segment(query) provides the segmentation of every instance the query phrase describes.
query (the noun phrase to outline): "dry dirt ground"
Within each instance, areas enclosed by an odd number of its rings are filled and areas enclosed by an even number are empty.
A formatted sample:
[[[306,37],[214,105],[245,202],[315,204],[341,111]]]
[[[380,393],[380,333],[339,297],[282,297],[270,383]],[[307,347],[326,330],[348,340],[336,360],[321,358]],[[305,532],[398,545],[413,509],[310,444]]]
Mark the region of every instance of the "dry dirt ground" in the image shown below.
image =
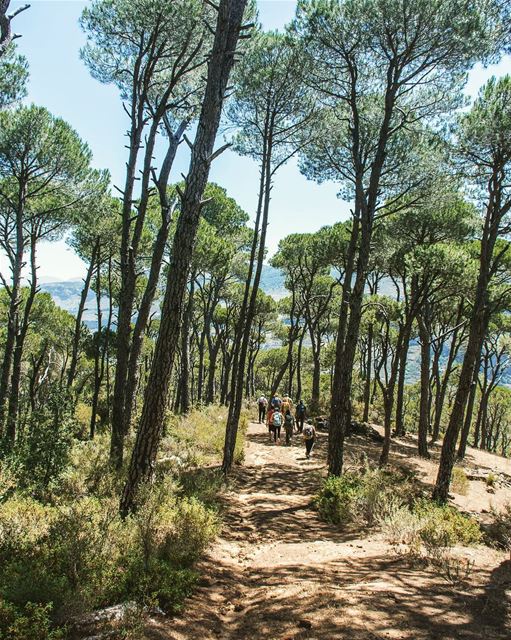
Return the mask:
[[[441,639],[494,640],[511,638],[511,563],[507,555],[481,547],[462,551],[476,563],[468,586],[455,588],[432,570],[412,563],[404,556],[398,555],[375,531],[344,531],[320,521],[312,503],[325,468],[326,436],[321,435],[312,459],[307,461],[300,441],[289,447],[271,445],[265,427],[250,423],[245,464],[237,470],[233,486],[225,497],[224,525],[221,536],[199,568],[203,577],[197,591],[186,603],[183,615],[174,619],[152,619],[147,634],[153,640],[265,639],[270,640],[328,639],[365,640],[400,639],[404,640]],[[467,496],[456,496],[455,500],[460,507],[475,512],[488,510],[491,504],[511,499],[511,489],[500,490],[493,496],[486,492],[485,483],[473,481]],[[394,444],[393,460],[416,470],[426,485],[434,478],[435,462],[419,461],[414,455],[414,439],[403,439]],[[351,438],[348,447],[348,459],[358,460],[362,451],[371,457],[378,456],[379,446],[361,438]],[[498,463],[501,472],[511,472],[508,461],[483,453],[484,460],[474,461],[475,451],[469,451],[469,464],[493,467]]]

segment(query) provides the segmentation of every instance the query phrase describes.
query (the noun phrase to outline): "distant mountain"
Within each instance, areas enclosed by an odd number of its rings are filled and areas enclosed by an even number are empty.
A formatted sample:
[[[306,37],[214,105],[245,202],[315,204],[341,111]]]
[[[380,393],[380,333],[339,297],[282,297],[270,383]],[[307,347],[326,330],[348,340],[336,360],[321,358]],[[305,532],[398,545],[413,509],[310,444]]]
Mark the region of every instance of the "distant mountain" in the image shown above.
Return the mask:
[[[77,311],[83,286],[83,280],[69,280],[58,282],[48,281],[40,283],[41,290],[50,293],[56,304],[74,315]],[[276,299],[280,299],[288,295],[284,285],[284,276],[281,271],[269,265],[264,265],[261,277],[261,289]],[[416,340],[412,340],[409,351],[407,365],[407,373],[406,378],[408,383],[419,381],[420,367],[420,349]],[[94,331],[96,327],[95,302],[94,292],[89,293],[83,318],[86,325]],[[390,280],[386,279],[381,283],[380,294],[395,297],[395,291]],[[511,386],[511,367],[503,374],[502,385]]]
[[[50,294],[57,305],[63,309],[75,315],[78,309],[83,285],[83,281],[78,279],[59,281],[55,281],[51,280],[43,280],[40,285],[41,290]],[[266,293],[277,299],[279,299],[287,295],[284,285],[284,277],[281,271],[269,265],[264,265],[261,277],[261,289]],[[89,291],[86,304],[86,310],[84,313],[84,322],[88,325],[95,323],[95,306],[96,304],[94,292]]]

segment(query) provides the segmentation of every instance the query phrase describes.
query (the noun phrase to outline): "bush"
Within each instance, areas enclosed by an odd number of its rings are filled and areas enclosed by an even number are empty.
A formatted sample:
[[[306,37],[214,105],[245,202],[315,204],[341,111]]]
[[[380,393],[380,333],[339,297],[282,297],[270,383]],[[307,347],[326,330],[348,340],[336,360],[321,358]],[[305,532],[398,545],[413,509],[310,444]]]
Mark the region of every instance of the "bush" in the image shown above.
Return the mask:
[[[75,441],[69,453],[69,463],[62,475],[58,487],[54,489],[54,493],[62,499],[69,499],[74,500],[89,495],[94,495],[101,498],[118,496],[122,488],[123,480],[123,475],[113,469],[109,461],[109,454],[110,440],[108,434],[97,434],[93,440]]]
[[[168,482],[147,487],[140,497],[139,511],[124,521],[118,516],[118,500],[84,497],[67,506],[47,507],[30,498],[13,498],[0,505],[0,595],[18,608],[30,601],[44,606],[53,603],[56,615],[63,617],[98,607],[134,599],[145,602],[148,597],[154,598],[169,610],[179,605],[183,595],[188,593],[195,580],[191,567],[219,530],[216,512],[206,507],[196,498],[176,497],[176,483]]]
[[[28,602],[23,609],[17,609],[4,601],[0,600],[0,640],[62,640],[65,636],[65,629],[52,628],[50,619],[51,605],[42,606]]]
[[[211,541],[217,535],[219,528],[218,518],[212,510],[208,509],[195,498],[185,498],[176,502],[173,511],[172,528],[166,536],[160,551],[164,559],[168,560],[175,566],[182,566],[189,567],[200,557]]]
[[[471,545],[481,543],[482,535],[480,527],[476,520],[462,514],[453,507],[448,505],[440,505],[428,499],[422,499],[415,502],[414,511],[421,522],[420,536],[423,543],[428,547],[450,547],[457,544],[466,545]]]
[[[361,477],[353,473],[346,473],[341,476],[330,476],[325,480],[318,496],[316,497],[315,502],[321,517],[325,520],[334,524],[346,524],[352,522],[356,516],[356,512],[355,508],[357,496],[360,494],[362,485]]]
[[[387,515],[413,497],[415,490],[408,477],[396,472],[366,467],[362,473],[348,472],[338,477],[331,476],[326,479],[315,502],[322,518],[335,524],[345,524],[356,522],[372,526],[383,521]]]
[[[451,488],[453,492],[461,495],[467,495],[469,487],[469,482],[466,473],[464,469],[460,467],[454,467],[452,477],[451,484]]]
[[[167,435],[162,444],[160,462],[173,471],[178,470],[184,466],[193,467],[209,464],[218,464],[222,459],[225,435],[225,426],[227,418],[227,408],[223,406],[211,405],[198,409],[194,409],[184,416],[176,417],[168,424]],[[245,436],[248,423],[247,413],[243,412],[240,419],[235,450],[234,460],[237,465],[243,461]]]
[[[495,509],[492,509],[492,521],[486,528],[485,537],[489,544],[505,550],[511,549],[511,502],[508,502],[500,512]]]
[[[419,533],[421,526],[420,520],[414,512],[400,501],[396,500],[393,504],[389,504],[388,512],[377,522],[385,539],[392,545],[398,545],[403,544],[408,545],[410,552],[417,553],[420,551],[420,540]]]
[[[0,471],[0,633],[17,640],[34,639],[56,640],[61,632],[51,628],[50,622],[100,607],[133,601],[140,612],[152,602],[171,612],[177,611],[194,586],[197,578],[192,566],[218,532],[219,520],[214,505],[223,480],[216,470],[179,466],[175,474],[163,474],[165,465],[158,465],[156,478],[141,489],[137,497],[137,512],[122,521],[118,513],[118,497],[123,474],[111,470],[108,460],[108,438],[100,433],[93,441],[80,442],[74,439],[62,454],[48,484],[39,480],[34,484],[28,481],[28,464],[34,462],[37,450],[33,445],[35,440],[25,442],[24,457],[18,455],[16,471],[24,478],[25,490],[16,489],[12,467],[3,465]],[[198,414],[192,419],[194,434],[189,441],[190,459],[206,459],[214,449],[218,460],[220,437],[225,425],[225,417],[210,408],[205,417]],[[178,440],[169,435],[169,440],[175,445]],[[243,446],[243,424],[239,434]],[[48,500],[46,505],[35,498]]]
[[[76,426],[73,415],[73,408],[71,399],[68,393],[55,386],[49,390],[48,396],[39,409],[31,414],[29,423],[22,437],[17,441],[13,456],[13,462],[16,472],[19,487],[28,489],[39,497],[45,497],[49,489],[58,482],[69,462],[69,455],[73,441],[73,434]]]

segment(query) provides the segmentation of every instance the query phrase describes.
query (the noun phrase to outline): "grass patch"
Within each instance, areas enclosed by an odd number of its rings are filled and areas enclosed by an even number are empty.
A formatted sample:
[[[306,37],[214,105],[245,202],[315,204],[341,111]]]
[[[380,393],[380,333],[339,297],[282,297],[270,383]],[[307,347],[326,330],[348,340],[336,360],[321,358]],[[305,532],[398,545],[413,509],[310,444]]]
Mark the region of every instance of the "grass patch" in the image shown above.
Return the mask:
[[[465,496],[467,495],[469,488],[469,481],[466,474],[465,470],[461,467],[454,467],[452,477],[450,488],[455,493]]]

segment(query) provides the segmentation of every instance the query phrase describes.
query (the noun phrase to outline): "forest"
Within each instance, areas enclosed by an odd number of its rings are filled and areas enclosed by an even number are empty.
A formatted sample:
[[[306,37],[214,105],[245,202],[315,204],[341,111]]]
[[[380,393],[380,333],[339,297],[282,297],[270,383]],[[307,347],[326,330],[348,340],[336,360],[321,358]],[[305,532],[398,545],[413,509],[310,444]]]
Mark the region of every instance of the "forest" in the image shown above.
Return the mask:
[[[88,638],[279,638],[385,638],[457,638],[456,625],[465,624],[466,638],[505,638],[511,619],[511,379],[511,75],[491,76],[472,100],[466,94],[468,73],[477,65],[493,65],[511,55],[511,10],[504,0],[298,0],[294,19],[282,30],[264,30],[253,0],[93,0],[85,4],[79,23],[86,40],[79,58],[95,81],[114,88],[124,115],[123,184],[113,184],[110,167],[96,168],[90,146],[68,122],[29,100],[30,69],[15,27],[32,7],[0,0],[0,250],[3,256],[0,295],[0,640],[48,640]],[[222,575],[224,542],[250,550],[263,530],[275,541],[267,505],[253,506],[258,487],[276,513],[299,509],[281,528],[316,528],[319,542],[353,546],[366,530],[398,562],[428,591],[430,622],[418,622],[418,591],[391,621],[341,623],[333,614],[318,618],[319,600],[304,617],[257,596],[258,612],[246,610],[263,578],[252,584],[230,558]],[[271,197],[285,166],[294,161],[310,183],[332,183],[351,213],[332,225],[319,227],[310,211],[310,232],[288,232],[269,253],[268,241],[279,212]],[[301,454],[301,434],[294,434],[292,448],[270,446],[265,425],[256,424],[257,398],[303,400],[318,438],[310,469]],[[41,246],[63,240],[85,264],[76,313],[61,308],[39,279]],[[256,210],[247,212],[209,172],[227,149],[251,160],[257,173]],[[282,278],[284,293],[273,297],[262,286],[269,264]],[[225,579],[227,615],[213,596]],[[439,623],[432,603],[451,597]],[[275,572],[290,590],[299,579]],[[179,176],[175,167],[183,155],[189,168]],[[326,581],[334,562],[325,550]],[[290,502],[278,506],[289,482]],[[488,574],[497,580],[495,589],[483,583]],[[386,605],[370,600],[381,617]],[[247,615],[245,631],[236,617]]]

